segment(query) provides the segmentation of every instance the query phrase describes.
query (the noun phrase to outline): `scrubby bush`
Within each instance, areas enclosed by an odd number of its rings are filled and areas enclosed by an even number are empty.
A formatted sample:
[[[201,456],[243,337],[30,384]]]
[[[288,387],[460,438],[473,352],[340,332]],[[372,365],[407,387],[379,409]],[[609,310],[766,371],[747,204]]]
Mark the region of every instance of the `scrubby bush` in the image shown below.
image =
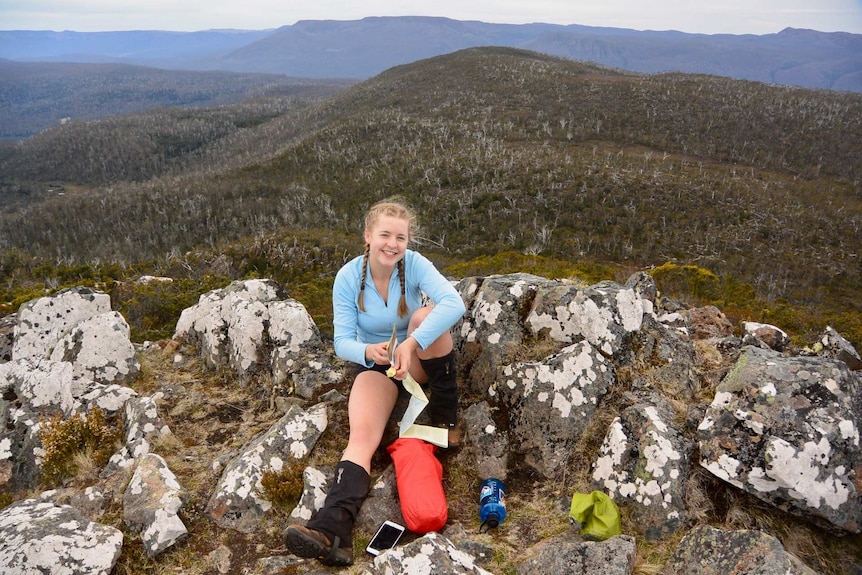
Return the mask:
[[[267,470],[263,472],[261,480],[262,496],[276,507],[290,513],[297,504],[303,491],[303,473],[304,465],[302,461],[290,458],[280,471]]]
[[[119,424],[108,421],[103,410],[96,407],[86,417],[77,413],[66,419],[58,414],[47,420],[42,419],[38,435],[44,450],[42,466],[42,482],[49,487],[59,485],[64,479],[74,476],[77,470],[75,456],[80,453],[88,454],[97,466],[104,466],[114,452],[122,431]]]
[[[718,295],[719,279],[711,270],[692,265],[678,265],[674,263],[668,262],[651,270],[650,273],[655,280],[660,292],[689,295],[697,301],[714,301]]]
[[[134,341],[153,341],[172,337],[178,319],[183,310],[196,304],[201,294],[211,290],[223,287],[230,283],[230,279],[222,276],[206,275],[198,279],[180,279],[167,282],[157,282],[143,283],[139,282],[117,283],[111,293],[112,307],[123,315],[130,326],[130,338]]]
[[[533,255],[510,251],[498,253],[479,257],[466,262],[451,265],[443,269],[445,273],[454,277],[482,276],[496,274],[519,273],[528,273],[547,278],[554,279],[564,278],[571,279],[580,279],[588,283],[594,283],[604,280],[614,279],[617,274],[618,267],[610,265],[591,262],[571,262],[538,255]]]

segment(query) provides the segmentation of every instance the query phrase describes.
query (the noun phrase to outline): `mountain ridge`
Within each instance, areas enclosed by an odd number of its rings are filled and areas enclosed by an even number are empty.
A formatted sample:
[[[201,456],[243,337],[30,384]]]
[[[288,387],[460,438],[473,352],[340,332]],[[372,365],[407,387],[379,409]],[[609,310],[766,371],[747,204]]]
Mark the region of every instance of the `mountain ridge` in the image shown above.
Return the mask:
[[[369,17],[358,20],[301,20],[294,24],[260,31],[204,31],[183,33],[154,31],[92,32],[0,31],[0,58],[31,61],[113,61],[176,69],[193,69],[273,73],[316,78],[368,78],[392,66],[471,47],[496,45],[523,48],[576,60],[584,60],[637,72],[673,71],[710,74],[773,83],[856,92],[862,91],[862,35],[788,28],[777,33],[760,35],[695,34],[671,30],[661,31],[538,23],[522,24],[500,24],[423,16]]]

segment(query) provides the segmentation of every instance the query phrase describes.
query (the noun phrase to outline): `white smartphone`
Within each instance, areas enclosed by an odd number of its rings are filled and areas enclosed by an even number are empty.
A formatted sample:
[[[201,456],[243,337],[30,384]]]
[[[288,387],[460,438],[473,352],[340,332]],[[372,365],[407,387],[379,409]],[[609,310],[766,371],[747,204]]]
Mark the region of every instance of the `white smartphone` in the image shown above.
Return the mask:
[[[372,555],[376,556],[387,549],[394,547],[406,529],[402,526],[387,519],[379,528],[367,546],[366,551]]]

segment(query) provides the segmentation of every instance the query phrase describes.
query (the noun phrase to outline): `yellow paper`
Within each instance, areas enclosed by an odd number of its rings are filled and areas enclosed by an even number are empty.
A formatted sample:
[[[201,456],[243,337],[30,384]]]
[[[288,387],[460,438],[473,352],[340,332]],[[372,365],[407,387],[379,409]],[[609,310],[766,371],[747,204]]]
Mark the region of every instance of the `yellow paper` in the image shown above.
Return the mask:
[[[415,420],[424,409],[427,404],[428,400],[421,387],[409,373],[402,383],[411,396],[407,408],[400,423],[399,436],[409,438],[418,438],[443,448],[448,447],[448,430],[444,428],[415,424]]]
[[[428,400],[421,387],[409,373],[402,383],[411,396],[403,417],[400,423],[399,437],[412,438],[418,438],[443,448],[448,447],[448,429],[424,425],[414,424],[417,418],[428,404]],[[390,362],[394,365],[397,343],[397,336],[396,325],[393,323],[393,331],[387,346]],[[386,372],[387,377],[394,377],[396,368],[390,367]]]
[[[444,428],[413,424],[399,437],[412,438],[418,438],[443,448],[448,448],[448,430]]]

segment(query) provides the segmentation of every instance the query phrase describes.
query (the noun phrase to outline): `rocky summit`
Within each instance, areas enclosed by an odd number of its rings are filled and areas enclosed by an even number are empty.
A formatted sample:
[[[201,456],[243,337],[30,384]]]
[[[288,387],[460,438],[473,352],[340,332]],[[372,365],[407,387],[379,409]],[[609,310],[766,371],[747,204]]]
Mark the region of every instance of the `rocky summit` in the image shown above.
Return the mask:
[[[831,327],[811,346],[796,349],[779,327],[749,321],[736,332],[718,308],[693,308],[660,296],[650,275],[638,272],[626,282],[586,285],[522,274],[462,278],[455,283],[468,309],[453,329],[466,434],[459,447],[442,452],[450,520],[440,532],[407,535],[397,547],[374,558],[360,553],[351,572],[372,574],[587,573],[636,574],[644,550],[664,541],[669,553],[653,574],[808,574],[825,572],[809,557],[799,557],[782,534],[750,519],[730,501],[746,502],[790,525],[802,525],[838,541],[856,541],[862,529],[862,382],[860,354]],[[347,371],[304,308],[273,280],[241,280],[207,294],[180,315],[172,341],[132,343],[123,316],[111,310],[109,296],[88,288],[73,288],[28,302],[0,323],[0,490],[12,499],[0,512],[0,571],[6,573],[110,574],[124,555],[145,555],[154,566],[186,548],[201,561],[198,572],[251,575],[280,572],[322,572],[318,563],[293,557],[277,545],[240,546],[241,540],[277,541],[285,524],[306,522],[322,504],[346,431]],[[121,423],[122,437],[110,458],[84,481],[66,479],[47,491],[45,462],[57,443],[44,444],[47,424],[100,414]],[[393,467],[384,448],[396,438],[401,401],[374,462],[371,493],[360,511],[356,539],[365,541],[385,518],[403,523]],[[623,534],[601,541],[584,537],[567,519],[572,492],[606,492],[620,510]],[[491,475],[510,485],[508,519],[492,533],[481,532],[472,488]],[[255,397],[268,409],[248,410],[200,392],[186,370],[195,361],[225,382],[222,391]],[[296,502],[286,514],[266,484],[274,476],[291,476],[298,485]],[[146,363],[160,358],[171,367],[142,386]],[[197,423],[210,415],[223,423],[223,429],[203,431]],[[858,554],[838,568],[854,575],[862,572]],[[182,427],[196,428],[200,439],[172,439]],[[208,533],[213,540],[196,539],[191,520]]]

